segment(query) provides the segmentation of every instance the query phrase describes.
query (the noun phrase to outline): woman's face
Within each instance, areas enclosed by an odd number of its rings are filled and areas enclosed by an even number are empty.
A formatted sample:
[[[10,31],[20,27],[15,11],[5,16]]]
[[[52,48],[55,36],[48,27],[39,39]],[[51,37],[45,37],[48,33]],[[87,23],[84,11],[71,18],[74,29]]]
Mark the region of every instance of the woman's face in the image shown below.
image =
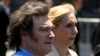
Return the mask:
[[[70,14],[66,14],[65,16],[61,21],[61,22],[55,30],[55,36],[56,36],[55,40],[59,42],[59,44],[65,45],[69,46],[72,45],[78,32],[76,24],[77,24],[77,21],[75,16],[74,13],[68,13]]]

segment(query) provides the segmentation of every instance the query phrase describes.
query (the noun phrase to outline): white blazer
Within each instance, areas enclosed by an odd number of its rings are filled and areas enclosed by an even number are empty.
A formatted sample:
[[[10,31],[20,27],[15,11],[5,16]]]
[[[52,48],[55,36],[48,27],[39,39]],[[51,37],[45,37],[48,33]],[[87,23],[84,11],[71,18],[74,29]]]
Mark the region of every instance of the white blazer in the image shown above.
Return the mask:
[[[45,56],[59,56],[58,52],[55,47],[55,46],[52,45],[52,51]],[[70,49],[68,49],[70,54],[72,55],[70,56],[78,56],[75,51],[74,51]]]

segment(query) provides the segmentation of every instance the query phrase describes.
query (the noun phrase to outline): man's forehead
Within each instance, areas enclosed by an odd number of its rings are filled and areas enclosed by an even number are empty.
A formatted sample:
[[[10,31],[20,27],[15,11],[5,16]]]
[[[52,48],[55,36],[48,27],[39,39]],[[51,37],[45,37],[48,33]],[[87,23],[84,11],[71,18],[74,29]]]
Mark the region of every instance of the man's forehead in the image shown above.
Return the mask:
[[[33,19],[34,23],[34,25],[39,26],[51,26],[49,27],[54,26],[52,22],[47,18],[49,17],[43,16],[45,17],[42,16],[40,17],[39,17],[35,19]]]
[[[47,21],[48,19],[47,15],[36,15],[32,17],[34,21]]]

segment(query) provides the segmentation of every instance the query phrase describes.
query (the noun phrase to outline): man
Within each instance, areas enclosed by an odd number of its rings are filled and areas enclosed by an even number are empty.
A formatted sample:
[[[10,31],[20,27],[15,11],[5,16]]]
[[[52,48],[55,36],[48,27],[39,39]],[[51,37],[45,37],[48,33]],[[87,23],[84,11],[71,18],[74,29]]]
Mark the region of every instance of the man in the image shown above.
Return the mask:
[[[18,50],[16,51],[17,52],[12,55],[13,56],[44,56],[52,50],[52,47],[51,47],[53,39],[55,36],[53,32],[54,25],[52,23],[48,18],[47,16],[48,12],[49,9],[47,5],[40,2],[26,2],[22,7],[11,15],[10,22],[8,28],[9,44],[9,48]]]

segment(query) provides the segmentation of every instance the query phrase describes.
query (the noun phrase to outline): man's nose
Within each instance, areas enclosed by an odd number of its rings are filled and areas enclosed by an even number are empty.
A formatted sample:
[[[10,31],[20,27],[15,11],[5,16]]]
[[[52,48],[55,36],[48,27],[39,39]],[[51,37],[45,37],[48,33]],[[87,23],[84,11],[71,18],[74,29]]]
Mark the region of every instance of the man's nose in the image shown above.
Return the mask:
[[[50,31],[50,35],[49,36],[50,38],[54,38],[55,36],[54,32],[52,31]]]

